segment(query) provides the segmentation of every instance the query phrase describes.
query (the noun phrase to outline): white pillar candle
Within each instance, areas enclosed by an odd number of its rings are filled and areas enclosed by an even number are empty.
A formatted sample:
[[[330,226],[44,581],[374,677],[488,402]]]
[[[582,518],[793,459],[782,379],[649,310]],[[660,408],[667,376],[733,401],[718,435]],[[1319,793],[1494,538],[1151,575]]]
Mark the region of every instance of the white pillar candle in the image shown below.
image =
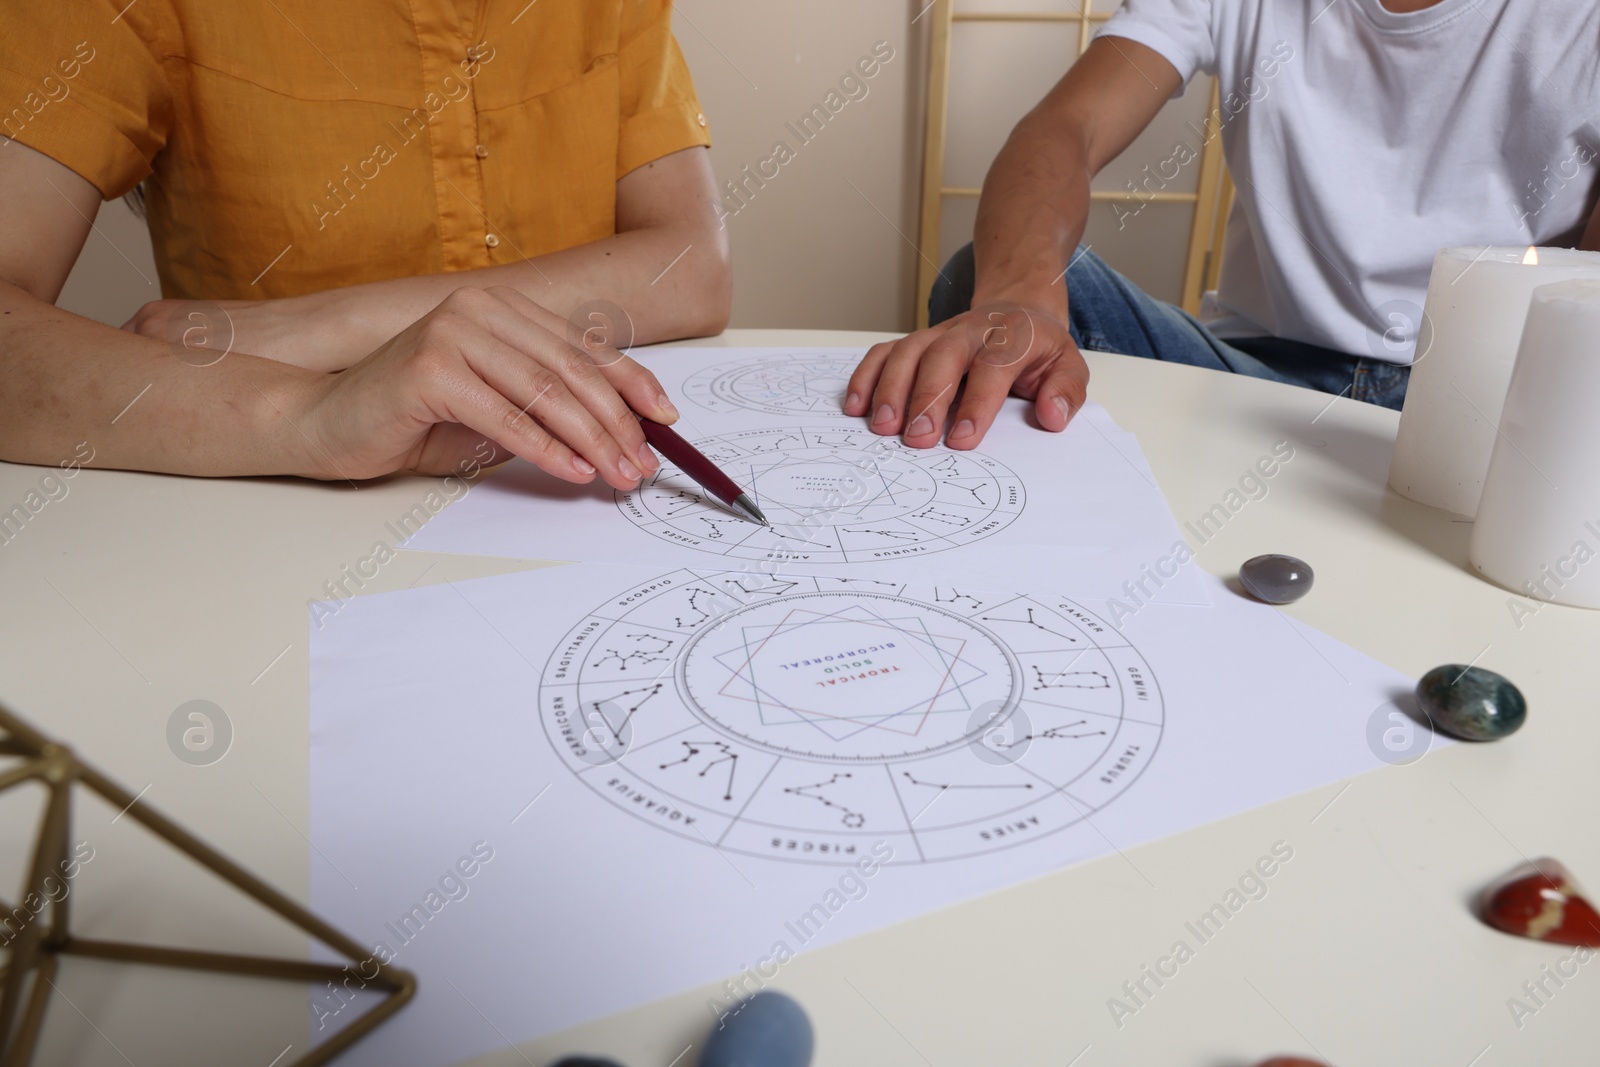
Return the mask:
[[[1419,503],[1470,516],[1476,512],[1531,293],[1538,286],[1581,277],[1600,277],[1600,253],[1554,248],[1477,247],[1444,249],[1435,258],[1398,434],[1390,466],[1389,484],[1397,493]]]
[[[1594,413],[1600,401],[1600,279],[1584,279],[1540,287],[1533,294],[1469,546],[1471,564],[1495,582],[1537,599],[1600,609],[1600,421]]]

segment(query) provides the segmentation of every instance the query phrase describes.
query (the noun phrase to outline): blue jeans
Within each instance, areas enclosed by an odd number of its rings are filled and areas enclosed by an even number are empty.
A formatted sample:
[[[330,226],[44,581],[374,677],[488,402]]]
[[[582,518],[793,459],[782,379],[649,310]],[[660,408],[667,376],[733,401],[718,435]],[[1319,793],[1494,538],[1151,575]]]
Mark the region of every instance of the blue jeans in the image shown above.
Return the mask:
[[[1117,353],[1203,367],[1287,383],[1397,409],[1403,404],[1410,368],[1278,337],[1220,340],[1194,317],[1175,306],[1150,297],[1089,250],[1080,245],[1067,272],[1070,333],[1081,349]],[[975,283],[974,252],[970,243],[953,255],[934,285],[929,298],[930,323],[938,323],[970,309]]]

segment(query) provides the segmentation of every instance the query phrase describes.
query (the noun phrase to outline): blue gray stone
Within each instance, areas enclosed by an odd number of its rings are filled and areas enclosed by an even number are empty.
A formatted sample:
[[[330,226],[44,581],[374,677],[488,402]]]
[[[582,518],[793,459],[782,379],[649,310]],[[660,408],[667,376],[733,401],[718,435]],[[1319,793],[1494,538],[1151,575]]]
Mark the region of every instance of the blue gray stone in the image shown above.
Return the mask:
[[[1420,678],[1415,690],[1418,703],[1437,729],[1463,740],[1488,741],[1501,739],[1517,731],[1526,719],[1527,707],[1525,699],[1516,686],[1503,676],[1488,669],[1451,664],[1435,668]]]
[[[1258,599],[1271,604],[1286,604],[1296,601],[1310,591],[1315,576],[1309,565],[1295,557],[1277,554],[1266,554],[1249,559],[1239,568],[1239,581],[1245,590]]]
[[[712,1028],[701,1051],[698,1067],[808,1067],[814,1048],[814,1034],[806,1013],[792,998],[773,990],[763,990],[731,1007]]]
[[[790,996],[771,990],[764,990],[731,1006],[714,1021],[704,1042],[697,1067],[808,1067],[814,1053],[814,1032],[805,1011]],[[617,1062],[608,1058],[573,1056],[558,1061],[551,1067],[622,1067]]]

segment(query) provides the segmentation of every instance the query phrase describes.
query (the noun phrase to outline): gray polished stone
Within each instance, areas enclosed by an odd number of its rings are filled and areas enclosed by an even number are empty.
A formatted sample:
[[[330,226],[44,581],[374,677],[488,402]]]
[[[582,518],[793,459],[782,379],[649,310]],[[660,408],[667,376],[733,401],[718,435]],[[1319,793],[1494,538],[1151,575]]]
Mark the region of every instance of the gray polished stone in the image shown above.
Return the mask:
[[[1291,556],[1276,554],[1256,556],[1242,564],[1239,570],[1239,581],[1245,590],[1258,599],[1271,604],[1284,604],[1296,601],[1310,591],[1314,578],[1313,570],[1303,561]]]

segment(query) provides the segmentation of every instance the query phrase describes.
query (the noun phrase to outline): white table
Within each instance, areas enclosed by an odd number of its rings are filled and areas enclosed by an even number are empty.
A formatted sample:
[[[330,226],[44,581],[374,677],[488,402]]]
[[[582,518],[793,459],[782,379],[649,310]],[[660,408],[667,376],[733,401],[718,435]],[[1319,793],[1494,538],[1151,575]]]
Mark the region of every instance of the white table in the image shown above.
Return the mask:
[[[1290,552],[1313,563],[1318,586],[1289,612],[1414,677],[1439,663],[1475,661],[1511,676],[1530,698],[1530,725],[1503,744],[1456,746],[1409,766],[1383,770],[796,959],[776,979],[812,1011],[822,1065],[1117,1064],[1241,1067],[1275,1051],[1298,1051],[1346,1067],[1572,1064],[1592,1059],[1600,1014],[1600,962],[1586,965],[1518,1029],[1506,1002],[1566,951],[1484,929],[1466,907],[1477,886],[1528,856],[1555,854],[1600,890],[1600,794],[1593,764],[1600,742],[1593,683],[1600,614],[1548,605],[1518,628],[1505,593],[1467,571],[1467,522],[1402,500],[1383,489],[1396,414],[1276,384],[1093,354],[1093,393],[1141,442],[1180,524],[1200,517],[1279,440],[1297,450],[1264,499],[1246,505],[1198,554],[1220,576],[1258,552]],[[0,549],[0,699],[227,853],[300,900],[307,888],[307,602],[431,487],[403,476],[356,488],[279,479],[213,481],[87,470]],[[305,1050],[309,1024],[303,987],[68,960],[48,1020],[39,1064],[269,1064]],[[80,933],[303,955],[305,941],[101,804],[78,806],[74,833],[97,850],[74,887]],[[609,1053],[636,1067],[664,1067],[704,1030],[708,990],[697,990],[474,1063],[539,1065],[575,1049]],[[1275,840],[1296,850],[1261,901],[1250,904],[1118,1030],[1106,1002],[1168,948]],[[166,744],[167,718],[182,701],[214,700],[236,729],[231,752],[210,767],[180,763]],[[406,553],[367,586],[376,591],[525,569],[537,563]],[[17,797],[0,802],[0,872],[13,887],[33,811]],[[717,344],[867,344],[881,335],[733,330]],[[36,486],[43,469],[0,464],[0,510]]]

